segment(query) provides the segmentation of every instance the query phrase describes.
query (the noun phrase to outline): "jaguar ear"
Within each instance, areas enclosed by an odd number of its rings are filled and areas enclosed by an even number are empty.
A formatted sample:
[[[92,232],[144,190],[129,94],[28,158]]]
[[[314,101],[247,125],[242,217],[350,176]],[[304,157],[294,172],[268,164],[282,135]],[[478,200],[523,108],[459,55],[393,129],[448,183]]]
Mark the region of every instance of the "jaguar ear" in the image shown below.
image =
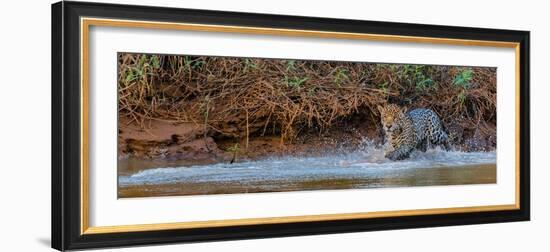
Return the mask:
[[[383,107],[379,105],[377,105],[377,108],[381,115],[382,114],[383,114],[385,110],[384,107]]]

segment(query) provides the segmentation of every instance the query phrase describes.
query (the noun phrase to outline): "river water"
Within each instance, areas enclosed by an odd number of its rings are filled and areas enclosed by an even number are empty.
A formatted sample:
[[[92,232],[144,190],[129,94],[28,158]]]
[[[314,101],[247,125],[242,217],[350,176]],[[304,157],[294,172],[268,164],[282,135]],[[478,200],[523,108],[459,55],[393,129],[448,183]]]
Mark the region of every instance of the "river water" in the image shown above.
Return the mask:
[[[240,162],[231,164],[223,163],[204,165],[180,165],[156,160],[154,164],[132,160],[119,160],[119,170],[127,172],[119,173],[118,181],[118,197],[133,197],[179,195],[215,194],[309,190],[417,186],[475,184],[496,183],[496,152],[476,152],[444,151],[437,149],[432,149],[425,152],[414,152],[408,160],[392,161],[383,157],[382,148],[369,147],[361,151],[345,154],[326,155],[317,157],[282,157]]]

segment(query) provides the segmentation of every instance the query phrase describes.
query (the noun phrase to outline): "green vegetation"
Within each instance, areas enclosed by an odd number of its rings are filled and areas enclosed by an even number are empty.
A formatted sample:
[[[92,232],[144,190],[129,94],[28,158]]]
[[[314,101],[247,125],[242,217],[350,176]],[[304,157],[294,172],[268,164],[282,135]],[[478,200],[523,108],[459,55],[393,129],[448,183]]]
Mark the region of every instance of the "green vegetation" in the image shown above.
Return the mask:
[[[334,83],[339,87],[347,81],[349,81],[348,72],[348,70],[343,68],[336,68],[336,70],[334,76]]]
[[[124,81],[127,83],[135,81],[143,81],[147,82],[147,77],[153,75],[152,72],[153,72],[160,67],[159,57],[155,55],[151,56],[143,55],[145,56],[140,57],[137,63],[133,66],[126,68],[124,73],[121,74],[125,76]]]
[[[205,61],[204,61],[199,58],[194,58],[190,56],[183,56],[183,60],[185,68],[189,72],[193,70],[199,70],[205,65]]]
[[[295,70],[296,70],[296,66],[295,65],[296,61],[294,60],[286,60],[286,65],[287,63],[286,70],[287,72],[291,72]]]
[[[439,114],[445,125],[458,125],[461,129],[474,131],[482,124],[496,125],[496,68],[397,64],[265,59],[195,56],[177,56],[134,54],[125,53],[118,56],[119,74],[118,88],[119,92],[119,115],[140,123],[145,127],[144,120],[153,119],[176,122],[192,122],[204,127],[204,137],[209,136],[242,139],[251,135],[271,134],[281,136],[281,142],[294,140],[299,133],[310,130],[321,132],[337,127],[337,123],[361,117],[369,127],[378,128],[378,114],[376,106],[388,103],[394,103],[412,108],[419,107],[431,108]]]
[[[454,85],[461,87],[465,89],[469,88],[470,84],[470,82],[473,78],[473,71],[470,69],[466,69],[462,71],[461,71],[455,75],[453,82]]]
[[[303,83],[308,80],[308,77],[301,78],[297,77],[292,77],[284,76],[284,82],[287,86],[292,87],[298,89],[302,86]]]
[[[243,72],[246,73],[253,69],[258,69],[258,67],[256,65],[251,59],[245,58],[243,62],[244,66]]]
[[[230,163],[235,163],[233,162],[237,161],[237,156],[240,151],[239,145],[237,142],[235,145],[230,147],[225,150],[229,152],[232,154],[232,159],[231,159]]]
[[[464,69],[456,74],[453,81],[453,84],[458,87],[461,88],[460,92],[457,96],[457,100],[459,101],[460,106],[464,106],[466,99],[469,87],[470,87],[471,83],[470,83],[473,78],[473,71],[470,69]]]

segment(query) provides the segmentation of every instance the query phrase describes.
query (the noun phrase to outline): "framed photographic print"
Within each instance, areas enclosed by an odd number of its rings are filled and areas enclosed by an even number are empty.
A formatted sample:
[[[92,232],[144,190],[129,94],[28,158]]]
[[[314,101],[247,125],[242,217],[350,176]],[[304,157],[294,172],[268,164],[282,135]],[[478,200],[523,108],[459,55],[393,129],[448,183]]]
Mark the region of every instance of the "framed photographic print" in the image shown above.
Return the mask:
[[[306,17],[75,2],[64,1],[52,5],[52,248],[63,250],[162,243],[240,239],[518,221],[529,221],[529,31],[520,31]]]

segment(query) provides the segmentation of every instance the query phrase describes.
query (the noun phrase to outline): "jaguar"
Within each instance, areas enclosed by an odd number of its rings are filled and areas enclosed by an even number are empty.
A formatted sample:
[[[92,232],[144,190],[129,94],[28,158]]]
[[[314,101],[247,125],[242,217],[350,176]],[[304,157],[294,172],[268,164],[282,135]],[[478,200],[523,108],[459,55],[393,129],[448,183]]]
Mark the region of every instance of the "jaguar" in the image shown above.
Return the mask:
[[[391,160],[400,160],[408,158],[415,149],[424,152],[430,147],[435,146],[441,146],[446,150],[450,149],[448,134],[444,130],[440,118],[433,110],[425,108],[418,108],[408,111],[406,107],[400,107],[394,104],[390,104],[377,107],[381,116],[381,122],[385,135],[387,144],[384,153],[385,157]]]

